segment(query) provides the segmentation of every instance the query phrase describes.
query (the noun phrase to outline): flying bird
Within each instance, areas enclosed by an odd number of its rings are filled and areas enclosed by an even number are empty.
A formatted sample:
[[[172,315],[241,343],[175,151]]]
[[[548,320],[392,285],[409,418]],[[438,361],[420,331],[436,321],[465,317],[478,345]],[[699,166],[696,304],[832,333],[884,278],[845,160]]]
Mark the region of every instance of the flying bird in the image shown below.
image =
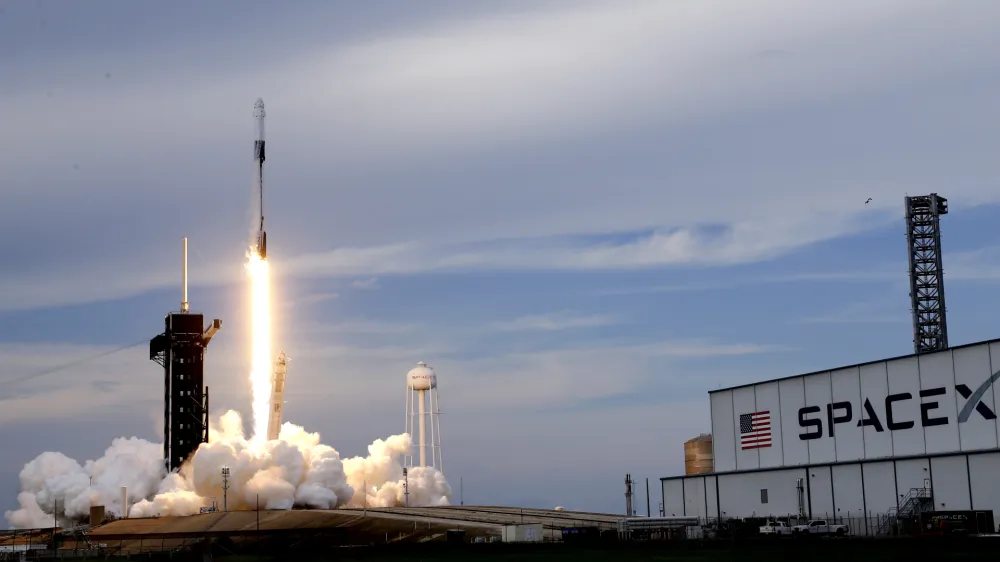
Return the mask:
[[[872,198],[868,198],[865,202],[865,206],[866,205],[872,201]]]

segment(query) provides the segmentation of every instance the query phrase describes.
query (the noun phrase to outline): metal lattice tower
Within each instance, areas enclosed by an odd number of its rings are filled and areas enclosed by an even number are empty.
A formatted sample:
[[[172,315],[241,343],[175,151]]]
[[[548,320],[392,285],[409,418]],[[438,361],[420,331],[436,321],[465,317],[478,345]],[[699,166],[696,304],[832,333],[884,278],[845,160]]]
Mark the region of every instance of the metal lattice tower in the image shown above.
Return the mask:
[[[945,295],[944,291],[940,228],[940,216],[948,213],[948,200],[933,193],[926,196],[906,196],[905,201],[909,265],[911,307],[914,334],[913,341],[916,354],[948,349]]]

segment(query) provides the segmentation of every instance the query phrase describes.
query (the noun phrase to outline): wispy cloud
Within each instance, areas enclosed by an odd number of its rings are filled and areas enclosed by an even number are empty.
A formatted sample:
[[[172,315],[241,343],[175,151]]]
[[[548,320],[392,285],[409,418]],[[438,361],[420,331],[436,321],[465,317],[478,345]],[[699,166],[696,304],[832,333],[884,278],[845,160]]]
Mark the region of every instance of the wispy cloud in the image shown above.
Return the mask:
[[[804,234],[805,224],[767,232],[762,225],[745,224],[722,234],[703,232],[697,229],[654,233],[614,242],[588,239],[563,238],[512,240],[456,245],[437,245],[412,243],[360,248],[344,248],[275,260],[277,271],[289,278],[320,279],[376,274],[383,276],[474,271],[622,271],[677,267],[723,268],[778,258],[839,234],[846,234],[849,228],[828,230],[821,235]],[[31,277],[12,276],[0,282],[0,311],[83,303],[122,298],[175,285],[170,271],[143,270],[117,277],[112,283],[83,282],[63,276]],[[841,283],[892,282],[906,279],[906,265],[900,261],[863,270],[804,272],[770,275],[728,276],[699,282],[605,289],[594,292],[599,296],[723,290],[756,285],[803,283]],[[1000,256],[1000,247],[949,253],[945,261],[946,277],[954,281],[1000,281],[1000,267],[992,265]],[[193,286],[222,286],[245,281],[239,263],[203,269]],[[309,305],[337,298],[337,292],[326,292],[295,298],[293,305]],[[358,290],[378,287],[378,277],[373,276],[350,282]]]
[[[334,334],[351,334],[394,335],[417,332],[424,327],[418,323],[408,323],[374,320],[366,318],[356,318],[335,322],[306,322],[296,327],[296,334],[300,336],[309,337]]]
[[[344,120],[379,118],[374,127],[350,127],[366,133],[365,142],[385,135],[407,140],[413,130],[425,131],[419,138],[426,147],[444,142],[475,144],[532,131],[533,140],[607,127],[609,123],[668,116],[674,119],[715,109],[725,100],[742,106],[775,103],[781,98],[834,96],[910,75],[918,68],[916,61],[872,40],[857,44],[862,29],[881,28],[908,16],[920,28],[931,23],[942,6],[933,0],[892,1],[874,4],[852,0],[818,8],[787,0],[729,4],[724,11],[709,3],[692,7],[653,0],[642,0],[626,4],[590,2],[481,19],[450,21],[397,36],[361,43],[333,54],[320,64],[336,69],[333,74],[352,78],[331,83],[331,103],[355,110],[333,114]],[[788,60],[782,68],[759,66],[743,71],[749,58],[776,45],[810,55]],[[959,50],[916,33],[898,38],[911,43],[922,41],[921,50],[935,44],[943,57],[954,56]],[[737,97],[719,95],[724,91],[740,91]],[[782,14],[762,21],[761,13]],[[725,41],[705,41],[705,37],[725,37]]]
[[[989,246],[980,249],[944,255],[944,268],[946,280],[991,282],[1000,281],[1000,246]]]
[[[426,361],[436,369],[451,411],[471,409],[520,408],[530,409],[544,405],[573,404],[577,401],[635,391],[653,383],[690,394],[690,375],[699,371],[702,362],[726,358],[788,352],[788,346],[750,342],[723,342],[707,339],[648,340],[618,336],[607,338],[558,338],[540,347],[510,347],[494,342],[496,325],[487,325],[482,330],[463,326],[434,329],[419,325],[360,319],[336,323],[299,326],[291,337],[296,347],[288,350],[294,361],[294,383],[287,390],[307,402],[318,396],[338,404],[349,397],[352,403],[337,407],[351,407],[359,399],[371,404],[394,403],[404,374],[418,361]],[[517,326],[538,330],[552,329],[548,321],[523,321]],[[516,400],[497,400],[512,393],[517,395]],[[583,315],[565,318],[587,318]]]
[[[828,324],[849,323],[853,324],[864,323],[904,323],[910,321],[910,317],[904,313],[900,313],[897,307],[892,307],[896,310],[891,310],[880,301],[872,303],[855,303],[847,305],[828,313],[803,318],[800,322],[811,324]]]
[[[567,237],[488,241],[455,245],[416,242],[363,248],[340,248],[325,252],[308,253],[288,258],[274,257],[275,270],[290,278],[339,278],[366,275],[371,277],[351,282],[353,287],[363,289],[377,287],[377,275],[403,275],[436,272],[454,272],[484,270],[630,270],[672,266],[695,266],[710,267],[743,264],[775,258],[811,244],[849,232],[851,221],[824,229],[813,228],[804,223],[793,221],[781,225],[746,222],[720,232],[697,228],[664,230],[631,237],[625,241],[610,241],[617,237]],[[175,274],[168,265],[161,262],[149,268],[137,268],[109,279],[105,276],[83,276],[71,278],[49,272],[9,276],[0,281],[0,310],[7,310],[73,304],[126,297],[175,285]],[[222,286],[246,281],[240,262],[206,264],[191,281],[192,286]],[[313,296],[321,301],[333,297],[329,292],[324,296]]]
[[[680,116],[737,104],[780,103],[780,99],[837,95],[908,76],[927,67],[927,59],[909,53],[937,50],[936,69],[966,52],[949,43],[949,34],[926,34],[941,12],[941,3],[930,0],[889,0],[876,4],[855,0],[817,7],[787,0],[732,3],[722,10],[709,3],[693,7],[654,0],[625,3],[584,2],[476,17],[453,17],[410,28],[384,30],[346,44],[333,41],[303,48],[294,30],[283,30],[280,40],[295,41],[299,63],[283,66],[269,90],[291,100],[285,114],[296,119],[311,119],[321,131],[334,124],[355,132],[354,143],[403,142],[411,152],[435,143],[464,144],[507,136],[549,136],[601,128],[625,115],[635,121],[656,112]],[[128,115],[145,115],[140,104],[169,100],[172,93],[155,86],[188,63],[199,84],[173,102],[184,107],[207,107],[196,99],[224,100],[220,94],[258,84],[259,69],[247,64],[234,66],[235,71],[210,74],[211,63],[200,57],[198,47],[241,52],[214,35],[208,43],[201,37],[182,51],[147,48],[102,54],[106,61],[146,80],[121,85],[113,101],[98,87],[81,93],[83,102],[102,108],[122,103]],[[778,49],[805,54],[785,67],[745,69],[747,61],[763,51]],[[898,30],[895,39],[909,48],[903,50],[871,39],[881,29],[897,22],[908,17],[907,34]],[[174,135],[182,125],[161,114],[158,121],[114,123],[114,132],[156,124]],[[53,123],[32,138],[58,139],[74,125],[56,116]],[[986,24],[972,19],[955,32],[981,30]],[[69,53],[62,63],[71,69],[82,64]],[[193,119],[211,118],[219,112],[206,109]],[[248,40],[235,32],[224,39],[242,43]],[[155,60],[156,72],[139,65],[144,60]],[[31,100],[33,91],[20,92],[19,101]],[[763,13],[781,15],[761,19]],[[102,118],[99,109],[90,119]]]
[[[594,270],[636,270],[669,267],[722,267],[748,264],[780,257],[816,243],[850,232],[850,226],[816,235],[805,233],[806,224],[790,223],[770,231],[763,224],[745,223],[721,233],[710,234],[697,229],[681,229],[638,236],[624,242],[578,241],[562,239],[538,239],[496,242],[460,246],[424,246],[415,244],[357,249],[343,249],[325,253],[303,255],[289,261],[290,275],[338,277],[365,270],[378,271],[388,274],[410,274],[432,272],[488,270]],[[906,264],[900,261],[894,261],[863,270],[801,272],[710,281],[705,283],[669,285],[607,291],[609,295],[618,292],[664,292],[725,289],[748,285],[795,283],[897,281],[906,279]],[[1000,247],[989,247],[984,249],[950,254],[946,260],[948,276],[961,280],[987,280],[1000,278],[1000,267],[991,266],[995,258],[1000,258]]]
[[[787,347],[745,343],[720,343],[702,340],[670,340],[649,343],[626,344],[600,343],[531,352],[511,352],[469,359],[444,359],[436,362],[442,373],[456,373],[460,378],[451,383],[451,377],[440,379],[443,386],[449,380],[448,393],[467,407],[486,409],[512,407],[513,402],[497,403],[491,397],[502,396],[520,389],[531,389],[518,394],[517,408],[532,409],[539,407],[571,405],[583,400],[596,400],[649,387],[653,380],[660,387],[676,386],[682,382],[685,373],[690,375],[698,361],[711,358],[782,352]],[[683,371],[676,363],[685,362]]]
[[[336,277],[372,273],[385,275],[438,271],[499,270],[587,270],[638,269],[676,265],[693,266],[714,266],[744,264],[778,257],[811,244],[853,232],[854,220],[835,221],[824,228],[812,221],[787,220],[783,223],[742,222],[721,230],[698,228],[660,230],[648,234],[632,236],[630,240],[613,242],[611,236],[596,242],[592,238],[556,238],[511,240],[453,246],[411,243],[367,248],[343,248],[331,251],[301,255],[287,262],[289,274],[311,277]]]
[[[874,270],[838,272],[789,273],[785,275],[763,276],[751,276],[729,275],[723,280],[708,280],[701,282],[665,285],[640,286],[594,291],[597,296],[615,296],[681,292],[718,291],[758,285],[805,283],[835,283],[848,282],[867,283],[875,281],[894,281],[903,278],[897,269],[881,268]]]
[[[645,351],[654,356],[658,356],[678,358],[701,358],[746,355],[792,351],[793,348],[783,345],[739,343],[733,344],[719,344],[703,340],[676,340],[661,343],[639,346],[624,349],[623,352]]]
[[[715,291],[735,289],[748,286],[782,284],[811,283],[848,283],[867,284],[873,282],[907,283],[907,265],[901,261],[894,261],[863,270],[800,272],[790,271],[784,274],[772,275],[727,275],[725,279],[714,278],[699,282],[628,287],[600,290],[593,293],[599,296],[614,296],[682,292]],[[1000,281],[1000,266],[994,265],[1000,262],[1000,246],[992,246],[975,250],[950,252],[945,255],[946,279],[953,281],[980,281],[985,282]],[[881,321],[888,321],[894,317],[890,314]]]
[[[5,274],[0,281],[0,310],[16,310],[81,304],[126,298],[165,288],[177,288],[179,301],[179,275],[173,264],[153,263],[146,267],[141,263],[124,266],[113,259],[103,263],[78,264],[55,262],[46,263],[44,269],[15,271]],[[216,261],[203,267],[194,268],[189,282],[191,287],[215,287],[244,282],[247,277],[243,265],[237,258],[230,261]],[[66,275],[65,271],[76,271],[76,275]],[[109,275],[107,271],[115,271],[115,275]]]
[[[121,384],[121,381],[103,380],[95,380],[90,383],[94,388],[101,392],[105,392],[106,393],[115,391]]]
[[[551,331],[606,326],[617,323],[617,319],[611,316],[603,315],[581,315],[572,311],[563,311],[554,313],[522,316],[513,320],[493,323],[490,327],[494,330],[508,332],[523,331]]]
[[[377,287],[378,277],[371,277],[366,279],[360,280],[356,280],[351,283],[351,286],[358,289],[372,289]]]
[[[59,342],[38,342],[34,343],[0,343],[0,355],[5,359],[0,373],[0,424],[46,419],[55,419],[95,415],[109,409],[156,413],[162,398],[162,368],[149,360],[147,348],[143,345],[125,348],[112,346],[88,345]],[[206,365],[211,372],[211,387],[217,389],[230,387],[237,388],[238,392],[212,392],[214,407],[223,408],[248,394],[248,388],[241,387],[249,367],[239,348],[215,341]]]
[[[0,380],[0,400],[4,400],[0,412],[0,424],[35,419],[59,418],[90,414],[118,405],[134,408],[136,404],[155,400],[148,382],[135,375],[149,369],[149,360],[144,348],[133,348],[105,356],[101,354],[113,351],[113,347],[77,345],[62,343],[38,343],[34,344],[0,344],[0,353],[4,358],[4,371]],[[53,370],[66,365],[73,365],[63,369]],[[38,373],[42,376],[27,378]],[[151,381],[156,376],[150,373]]]
[[[286,306],[296,307],[297,306],[310,306],[336,299],[340,296],[338,292],[320,292],[318,293],[307,294],[293,298],[287,302]]]

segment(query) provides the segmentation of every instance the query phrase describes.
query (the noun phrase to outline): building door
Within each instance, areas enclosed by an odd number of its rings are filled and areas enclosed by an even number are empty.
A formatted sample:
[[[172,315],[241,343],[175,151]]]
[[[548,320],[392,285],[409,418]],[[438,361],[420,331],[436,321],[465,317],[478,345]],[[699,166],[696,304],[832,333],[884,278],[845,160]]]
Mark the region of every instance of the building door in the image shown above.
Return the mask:
[[[987,518],[985,512],[980,511],[976,513],[976,533],[992,533],[994,529],[988,528],[987,523]]]

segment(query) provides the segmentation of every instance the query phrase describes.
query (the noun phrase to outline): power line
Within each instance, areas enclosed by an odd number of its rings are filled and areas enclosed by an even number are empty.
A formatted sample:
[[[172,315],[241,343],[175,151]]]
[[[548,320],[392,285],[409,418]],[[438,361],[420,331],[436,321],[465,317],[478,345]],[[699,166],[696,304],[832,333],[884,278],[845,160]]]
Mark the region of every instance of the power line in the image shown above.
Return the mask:
[[[91,361],[148,343],[148,338],[143,340],[89,356],[84,357],[53,367],[48,368],[34,373],[11,379],[0,381],[0,388],[10,385],[38,378],[47,375]]]

